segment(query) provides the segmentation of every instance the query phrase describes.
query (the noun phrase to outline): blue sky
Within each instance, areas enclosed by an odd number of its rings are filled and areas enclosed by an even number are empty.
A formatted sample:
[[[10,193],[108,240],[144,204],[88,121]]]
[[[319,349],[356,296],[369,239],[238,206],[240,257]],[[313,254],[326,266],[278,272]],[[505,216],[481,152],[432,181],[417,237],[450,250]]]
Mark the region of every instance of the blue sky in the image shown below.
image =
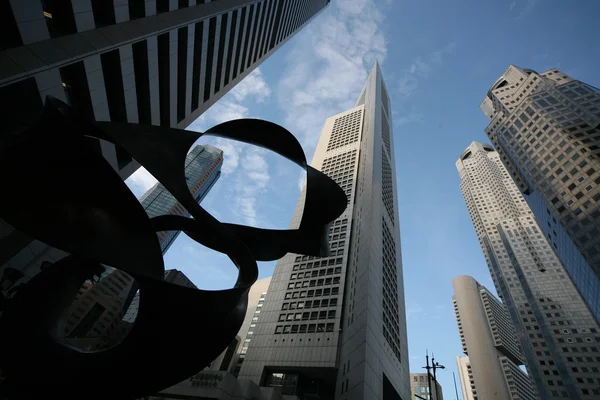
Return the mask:
[[[548,0],[401,0],[333,0],[329,7],[255,71],[188,128],[201,131],[225,120],[246,117],[262,118],[282,125],[296,135],[310,160],[325,119],[353,106],[374,61],[379,60],[392,102],[397,182],[399,201],[411,372],[421,372],[426,348],[434,352],[437,360],[449,368],[438,375],[448,400],[455,398],[451,371],[456,371],[455,356],[462,354],[451,302],[453,277],[464,274],[470,275],[493,290],[493,286],[459,189],[459,179],[454,164],[459,155],[473,140],[486,141],[484,130],[488,122],[478,107],[490,86],[510,64],[541,71],[555,67],[578,79],[599,87],[598,67],[600,60],[598,16],[600,12],[600,2],[593,0],[554,1]],[[210,143],[226,151],[223,175],[201,204],[220,220],[272,228],[287,228],[299,194],[303,178],[300,168],[263,150],[218,139],[201,139],[200,143]],[[166,267],[180,269],[202,289],[231,288],[237,271],[227,258],[209,251],[181,235],[165,256]],[[127,181],[138,197],[156,181],[146,171],[140,171]],[[270,276],[275,266],[274,262],[260,264],[260,278]]]

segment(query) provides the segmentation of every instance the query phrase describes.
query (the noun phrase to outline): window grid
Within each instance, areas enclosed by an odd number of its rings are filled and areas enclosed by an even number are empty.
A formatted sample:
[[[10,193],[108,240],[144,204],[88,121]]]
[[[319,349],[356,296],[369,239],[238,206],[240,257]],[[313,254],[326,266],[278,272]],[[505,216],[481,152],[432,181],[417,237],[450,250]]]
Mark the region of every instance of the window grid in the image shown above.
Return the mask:
[[[360,123],[361,122],[362,110],[358,110],[335,120],[327,148],[327,151],[333,150],[340,147],[356,142],[358,140],[361,128]]]
[[[383,238],[382,249],[382,265],[383,269],[382,273],[383,287],[382,293],[383,305],[383,335],[399,361],[401,362],[399,325],[400,323],[398,319],[399,312],[398,303],[397,275],[396,262],[396,248],[391,234],[383,217],[382,218],[382,234]]]
[[[392,184],[392,172],[389,161],[382,147],[382,200],[387,211],[393,226],[395,224],[394,213],[393,187]]]

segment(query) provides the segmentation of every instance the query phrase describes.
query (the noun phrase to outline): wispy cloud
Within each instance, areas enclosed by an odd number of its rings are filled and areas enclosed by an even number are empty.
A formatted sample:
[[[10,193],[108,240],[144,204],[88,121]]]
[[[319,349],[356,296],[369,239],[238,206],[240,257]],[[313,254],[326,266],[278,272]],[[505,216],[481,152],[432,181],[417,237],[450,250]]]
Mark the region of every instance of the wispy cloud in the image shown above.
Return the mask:
[[[239,102],[244,101],[247,97],[252,97],[254,101],[261,103],[272,93],[270,88],[264,79],[261,71],[257,68],[233,88],[230,93],[235,100]]]
[[[450,42],[438,49],[432,51],[424,56],[419,56],[412,59],[406,68],[401,71],[399,77],[396,82],[396,90],[393,96],[394,104],[395,104],[393,113],[394,123],[397,126],[413,123],[420,123],[425,119],[423,114],[413,107],[409,108],[407,105],[409,100],[418,89],[421,82],[440,69],[447,58],[455,52],[456,42]]]
[[[424,310],[420,305],[416,304],[417,305],[411,305],[406,308],[406,318],[409,319],[414,316],[419,316],[423,314]]]
[[[278,100],[285,113],[285,126],[299,138],[309,156],[316,146],[324,119],[353,106],[367,77],[367,72],[376,60],[383,62],[387,53],[387,44],[383,33],[379,28],[385,16],[371,0],[338,0],[333,2],[327,10],[299,33],[287,59],[281,80],[278,85]]]
[[[454,53],[456,46],[456,42],[450,42],[441,48],[433,51],[423,57],[417,57],[413,59],[408,67],[404,69],[397,83],[397,90],[400,96],[396,96],[395,101],[401,102],[409,98],[417,89],[421,80],[427,78],[434,69],[441,67],[446,57]]]
[[[411,111],[407,113],[402,113],[401,115],[397,116],[394,117],[394,123],[397,125],[402,125],[410,123],[422,122],[424,119],[424,115],[420,113],[415,111]]]
[[[268,164],[264,157],[265,150],[253,147],[247,150],[242,162],[242,170],[238,176],[236,181],[235,190],[236,214],[243,218],[244,222],[249,225],[255,226],[259,226],[259,219],[257,213],[257,196],[264,193],[271,178],[269,172]]]
[[[301,192],[302,190],[306,184],[306,173],[303,169],[300,174],[298,180],[298,188]]]
[[[140,197],[157,183],[157,179],[152,175],[144,168],[140,168],[127,179],[126,183],[130,189],[138,198]]]
[[[211,107],[187,128],[190,130],[202,130],[223,122],[234,119],[247,118],[249,115],[249,108],[241,103],[249,101],[257,103],[262,103],[265,99],[271,95],[271,89],[265,80],[259,68],[257,68],[234,87],[230,92]]]
[[[523,18],[531,12],[535,7],[539,1],[540,0],[527,0],[520,2],[525,4],[524,5],[523,7],[518,7],[519,4],[516,3],[516,0],[514,0],[510,7],[510,11],[521,8],[521,10],[515,19],[519,20]]]

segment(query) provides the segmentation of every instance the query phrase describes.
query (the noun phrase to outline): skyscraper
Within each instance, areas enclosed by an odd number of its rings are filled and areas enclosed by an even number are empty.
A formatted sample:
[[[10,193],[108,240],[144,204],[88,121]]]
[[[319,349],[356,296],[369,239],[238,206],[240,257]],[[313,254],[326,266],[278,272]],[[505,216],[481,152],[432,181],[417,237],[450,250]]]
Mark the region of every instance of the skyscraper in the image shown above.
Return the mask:
[[[531,210],[523,198],[517,186],[502,163],[500,154],[487,145],[473,142],[462,154],[456,164],[461,180],[460,186],[496,288],[514,324],[529,375],[536,387],[539,397],[545,399],[596,399],[599,395],[600,336],[598,324],[577,290],[540,229]]]
[[[356,106],[326,120],[313,160],[312,165],[334,179],[345,191],[348,197],[348,206],[344,213],[332,223],[329,235],[331,256],[323,258],[289,254],[279,260],[271,281],[265,302],[239,377],[251,379],[263,386],[282,387],[284,394],[295,394],[305,399],[318,392],[322,399],[408,399],[410,395],[403,282],[396,186],[394,175],[394,157],[390,102],[377,62],[373,67]],[[300,221],[303,198],[302,194],[291,224],[296,227]]]
[[[120,1],[72,0],[57,1],[37,0],[9,0],[2,9],[3,43],[0,53],[3,61],[0,66],[0,97],[10,99],[1,122],[5,131],[10,131],[34,119],[47,95],[52,95],[70,104],[91,119],[141,123],[182,128],[186,127],[282,45],[328,4],[330,0],[271,0],[205,1],[192,0]],[[95,141],[97,147],[124,179],[140,166],[125,152],[106,142]]]
[[[469,276],[460,276],[453,279],[454,293],[453,302],[464,354],[469,354],[468,368],[472,374],[475,388],[470,391],[475,391],[481,399],[514,400],[536,400],[536,393],[530,378],[518,367],[524,363],[513,324],[504,305],[499,301],[485,288]],[[464,390],[467,385],[464,381],[462,385]],[[469,378],[461,375],[461,379]]]
[[[522,192],[536,217],[544,234],[548,238],[569,274],[599,322],[600,319],[600,90],[570,77],[557,69],[552,69],[540,74],[530,69],[523,69],[511,65],[490,89],[480,108],[490,120],[486,132],[501,157],[502,161]]]
[[[132,299],[136,285],[134,279],[128,274],[113,268],[107,268],[107,273],[103,275],[96,284],[85,282],[80,289],[69,311],[64,332],[66,337],[65,342],[76,347],[86,350],[97,350],[118,343],[122,338],[114,339],[114,334]]]
[[[267,294],[267,291],[271,281],[271,277],[267,277],[259,280],[254,283],[248,295],[248,306],[245,318],[237,335],[243,340],[242,344],[238,349],[239,354],[236,355],[231,373],[237,377],[240,371],[244,360],[262,311]]]
[[[185,165],[185,175],[188,186],[193,197],[199,204],[212,187],[220,175],[220,171],[223,161],[223,151],[209,145],[197,145],[187,154]],[[175,215],[189,216],[189,212],[180,204],[162,184],[157,183],[154,187],[148,190],[140,199],[142,205],[149,217],[153,217],[166,214]],[[180,231],[165,231],[157,233],[163,255],[165,253],[180,233]]]
[[[441,385],[430,376],[431,382],[429,382],[428,378],[427,373],[410,373],[410,379],[411,395],[410,399],[413,400],[443,400],[443,396],[442,389]],[[429,390],[429,384],[431,384],[431,393]]]
[[[461,388],[463,395],[463,400],[478,400],[478,398],[473,375],[472,370],[468,356],[463,357],[457,356],[456,358],[459,375],[459,379],[461,384]]]

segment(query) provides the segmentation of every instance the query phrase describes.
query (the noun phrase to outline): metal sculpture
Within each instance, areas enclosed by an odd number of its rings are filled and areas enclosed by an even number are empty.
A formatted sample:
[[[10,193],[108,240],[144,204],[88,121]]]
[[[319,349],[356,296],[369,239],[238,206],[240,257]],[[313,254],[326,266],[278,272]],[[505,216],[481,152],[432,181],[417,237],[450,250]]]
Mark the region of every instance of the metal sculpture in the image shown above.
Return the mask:
[[[184,160],[189,149],[203,133],[153,126],[112,122],[90,122],[58,99],[47,98],[42,116],[25,131],[0,138],[0,218],[28,235],[71,254],[62,260],[45,268],[21,288],[6,306],[0,318],[0,367],[6,379],[0,386],[0,396],[11,399],[48,397],[100,399],[132,399],[160,391],[198,372],[227,347],[241,326],[247,306],[247,295],[258,274],[256,260],[275,260],[290,252],[325,257],[328,253],[327,235],[329,224],[345,210],[347,199],[343,191],[334,181],[308,165],[300,145],[290,132],[273,123],[252,119],[229,121],[211,128],[205,133],[260,146],[280,154],[307,171],[306,201],[299,229],[270,230],[219,222],[194,201],[187,187],[184,175]],[[62,323],[69,305],[83,281],[101,268],[104,263],[131,274],[140,284],[140,307],[136,321],[128,336],[116,346],[97,352],[83,352],[60,342]],[[202,245],[227,255],[240,271],[234,288],[218,291],[197,290],[163,282],[164,267],[156,231],[180,230]],[[106,140],[124,149],[162,183],[193,217],[161,216],[150,219],[119,176],[91,145],[90,138]]]

